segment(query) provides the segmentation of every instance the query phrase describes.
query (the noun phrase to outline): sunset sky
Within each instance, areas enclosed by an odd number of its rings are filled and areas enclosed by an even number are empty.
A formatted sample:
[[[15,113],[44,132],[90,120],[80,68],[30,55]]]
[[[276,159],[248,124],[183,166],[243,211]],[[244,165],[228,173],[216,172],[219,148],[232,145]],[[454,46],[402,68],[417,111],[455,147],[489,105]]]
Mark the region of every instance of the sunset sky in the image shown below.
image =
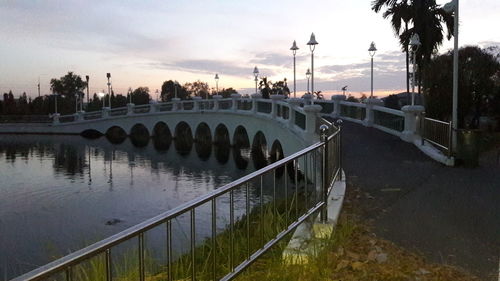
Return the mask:
[[[38,78],[41,82],[42,94],[49,94],[49,80],[72,71],[81,76],[90,75],[90,90],[94,93],[106,88],[106,72],[111,72],[114,91],[123,94],[129,87],[148,86],[152,92],[160,88],[163,81],[171,79],[184,83],[200,79],[215,87],[213,78],[216,72],[220,77],[219,88],[234,87],[244,94],[253,92],[252,67],[258,66],[262,75],[274,80],[288,79],[291,90],[293,86],[293,68],[290,47],[295,39],[300,49],[297,54],[297,91],[304,91],[306,87],[305,73],[310,64],[310,52],[306,44],[312,31],[319,43],[315,52],[315,89],[330,93],[338,92],[342,86],[348,85],[348,92],[355,95],[370,90],[370,76],[368,48],[371,41],[375,41],[378,51],[375,57],[375,91],[382,96],[405,88],[404,56],[392,31],[389,22],[371,10],[369,0],[289,1],[241,1],[235,0],[171,1],[84,1],[0,0],[0,92],[12,90],[16,96],[25,91],[29,95],[36,97]],[[483,46],[500,45],[500,17],[500,0],[460,0],[461,8],[460,46],[475,44]],[[453,47],[447,40],[442,47],[441,52]],[[438,0],[439,5],[448,2]]]

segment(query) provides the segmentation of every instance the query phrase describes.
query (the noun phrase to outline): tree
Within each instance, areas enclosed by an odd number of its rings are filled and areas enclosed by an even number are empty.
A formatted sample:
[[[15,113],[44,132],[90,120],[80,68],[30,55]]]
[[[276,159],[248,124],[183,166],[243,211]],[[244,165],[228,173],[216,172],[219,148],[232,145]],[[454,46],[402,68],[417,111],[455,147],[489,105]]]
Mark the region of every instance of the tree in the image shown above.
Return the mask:
[[[260,82],[259,83],[259,89],[261,93],[263,98],[268,99],[270,98],[270,95],[276,95],[276,94],[288,96],[290,93],[290,91],[287,85],[287,80],[285,77],[283,81],[278,81],[273,83],[272,81],[267,79],[267,77],[262,77]]]
[[[210,89],[208,85],[208,83],[197,80],[197,81],[190,83],[186,83],[183,87],[187,90],[188,96],[196,96],[204,98],[208,98]]]
[[[396,35],[399,39],[402,50],[406,52],[408,57],[408,44],[411,37],[414,33],[419,34],[421,45],[416,54],[416,61],[420,73],[424,73],[425,66],[430,62],[433,53],[437,52],[442,43],[444,38],[443,33],[443,22],[447,28],[447,35],[448,41],[453,35],[454,20],[453,15],[446,13],[441,6],[437,5],[435,0],[374,0],[372,3],[372,8],[375,12],[379,12],[383,7],[387,8],[383,15],[384,18],[391,17],[391,24]],[[401,31],[401,26],[404,21],[405,29]],[[422,75],[418,75],[419,83],[422,79]],[[412,23],[412,27],[408,29],[408,23]],[[408,78],[408,65],[407,67],[407,80]]]
[[[227,98],[231,97],[232,94],[237,94],[238,92],[234,89],[231,87],[230,88],[224,89],[222,89],[219,93],[223,98]]]
[[[160,97],[163,102],[169,101],[176,96],[176,91],[177,93],[177,98],[184,100],[188,98],[189,94],[185,87],[181,86],[178,81],[167,80],[169,81],[166,81],[162,84]]]
[[[500,63],[497,57],[487,50],[474,46],[464,47],[459,50],[459,79],[458,90],[459,94],[458,103],[458,117],[459,127],[464,127],[477,128],[480,116],[487,115],[485,114],[500,116],[500,111],[496,110],[495,105],[500,99]],[[436,56],[430,61],[429,66],[426,70],[424,85],[426,96],[426,113],[431,117],[443,120],[450,120],[452,107],[453,55],[452,50],[445,54]]]
[[[79,76],[72,73],[74,72],[67,72],[69,73],[59,79],[54,79],[56,78],[51,79],[50,83],[52,92],[62,95],[64,97],[74,97],[77,93],[83,97],[84,94],[83,91],[87,86],[87,83]]]
[[[262,77],[258,87],[263,98],[268,99],[270,98],[271,91],[271,87],[269,86],[273,83],[266,78],[268,77]]]
[[[132,102],[137,105],[146,104],[148,104],[150,101],[149,88],[147,87],[139,87],[133,91],[132,94]]]
[[[388,96],[384,99],[384,106],[390,108],[394,109],[399,110],[401,109],[399,103],[399,99],[397,95],[393,94],[392,94]]]

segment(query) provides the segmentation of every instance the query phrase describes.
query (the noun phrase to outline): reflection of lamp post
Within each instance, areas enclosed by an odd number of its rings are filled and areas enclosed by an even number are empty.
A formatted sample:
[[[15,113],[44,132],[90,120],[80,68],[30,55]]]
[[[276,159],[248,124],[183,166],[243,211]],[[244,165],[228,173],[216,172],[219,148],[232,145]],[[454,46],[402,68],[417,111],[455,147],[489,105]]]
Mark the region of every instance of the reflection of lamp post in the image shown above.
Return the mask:
[[[219,77],[217,73],[216,73],[214,78],[216,83],[216,95],[218,95],[218,85]]]
[[[371,57],[371,93],[370,98],[373,98],[373,58],[377,50],[373,41],[370,45],[370,48],[368,50]]]
[[[310,41],[306,44],[309,45],[311,53],[311,93],[314,94],[314,53],[315,47],[318,43],[315,38],[315,36],[313,32],[310,37]]]
[[[459,62],[458,57],[458,47],[459,25],[459,0],[452,0],[452,1],[444,5],[443,9],[448,13],[454,12],[454,34],[453,32],[454,40],[454,45],[453,68],[453,90],[452,113],[452,124],[453,128],[452,133],[452,151],[456,151],[457,141],[458,115],[457,109],[458,105],[458,66]]]
[[[257,89],[258,87],[257,88],[258,79],[259,71],[256,65],[253,72],[255,79],[254,78],[255,84],[255,94],[257,94]]]
[[[415,92],[416,78],[415,80],[416,74],[416,55],[417,51],[421,44],[418,34],[414,33],[410,39],[409,45],[412,47],[413,60],[412,89],[412,97],[411,106],[415,105]]]
[[[296,98],[296,53],[299,48],[297,47],[296,42],[294,39],[292,47],[289,49],[292,50],[293,56],[293,61],[294,79],[294,98]]]
[[[108,87],[109,103],[109,108],[111,108],[111,84],[110,79],[111,77],[110,73],[107,73],[106,76],[108,81],[107,85]]]
[[[307,81],[307,90],[306,94],[309,94],[309,83],[311,75],[311,73],[310,69],[307,69],[306,75]]]

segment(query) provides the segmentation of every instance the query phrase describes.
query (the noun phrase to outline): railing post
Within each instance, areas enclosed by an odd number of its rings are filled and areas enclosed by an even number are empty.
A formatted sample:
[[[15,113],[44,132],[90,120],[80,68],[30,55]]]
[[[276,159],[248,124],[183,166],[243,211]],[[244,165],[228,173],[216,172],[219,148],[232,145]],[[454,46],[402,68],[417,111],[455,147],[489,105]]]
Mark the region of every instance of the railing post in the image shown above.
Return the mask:
[[[128,103],[127,106],[127,115],[132,115],[134,114],[134,110],[135,104],[131,103]]]
[[[262,95],[258,93],[256,93],[251,95],[252,99],[252,112],[255,114],[257,111],[257,103],[258,99],[261,99],[262,97]]]
[[[287,99],[287,101],[289,104],[289,120],[288,127],[292,129],[294,128],[295,122],[295,108],[299,106],[303,101],[301,98],[289,98],[291,99]]]
[[[373,106],[377,105],[379,106],[383,106],[383,101],[379,99],[373,98],[369,98],[365,100],[366,110],[366,115],[364,120],[363,121],[363,125],[368,127],[372,127],[374,123],[374,115]]]
[[[223,97],[220,95],[213,95],[212,97],[214,101],[214,111],[218,111],[220,107],[220,99]]]
[[[328,217],[328,185],[329,187],[328,178],[329,180],[328,173],[328,157],[329,153],[328,150],[327,137],[328,125],[320,125],[320,137],[323,144],[322,165],[321,169],[322,173],[322,198],[324,205],[322,209],[320,214],[320,218],[322,223],[327,223]]]
[[[238,109],[238,100],[241,100],[241,94],[237,94],[237,93],[235,94],[231,94],[232,104],[232,111],[236,112]]]
[[[151,100],[149,104],[150,104],[150,111],[148,112],[153,113],[157,112],[157,102],[155,100]]]
[[[54,113],[53,115],[52,113],[53,124],[56,125],[60,123],[59,119],[60,115],[59,113]]]
[[[407,142],[413,142],[417,136],[417,116],[421,115],[424,111],[425,110],[423,106],[418,105],[414,106],[408,105],[406,106],[405,106],[401,109],[404,113],[405,122],[404,127],[404,131],[402,132],[401,139]]]
[[[453,154],[453,125],[452,121],[449,121],[448,132],[448,148],[447,155],[448,153],[448,158],[451,158]]]
[[[179,110],[180,98],[172,98],[171,100],[173,103],[172,111],[177,111]]]
[[[332,102],[333,100],[334,106],[332,116],[334,118],[339,118],[341,115],[341,101],[343,101],[347,98],[343,95],[335,95],[331,97]]]
[[[278,109],[277,106],[278,106],[277,102],[282,100],[286,97],[283,95],[271,95],[272,105],[271,115],[273,119],[276,119]]]
[[[198,96],[194,96],[193,98],[192,96],[193,104],[193,111],[199,111],[200,109],[199,102],[202,98]]]
[[[102,118],[106,118],[109,117],[110,108],[108,107],[103,107],[102,110]]]
[[[307,136],[306,139],[311,143],[317,141],[316,131],[317,125],[317,120],[318,114],[321,110],[323,108],[319,105],[304,105],[304,110],[306,117],[306,128],[305,128]]]

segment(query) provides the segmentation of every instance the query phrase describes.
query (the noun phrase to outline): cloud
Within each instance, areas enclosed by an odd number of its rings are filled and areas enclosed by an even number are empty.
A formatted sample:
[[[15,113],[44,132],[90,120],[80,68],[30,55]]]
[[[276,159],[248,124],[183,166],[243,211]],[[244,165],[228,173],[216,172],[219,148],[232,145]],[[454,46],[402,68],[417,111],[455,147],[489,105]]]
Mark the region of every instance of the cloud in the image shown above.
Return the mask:
[[[291,65],[293,61],[293,57],[292,54],[288,55],[284,55],[280,53],[270,52],[262,52],[264,53],[259,53],[254,56],[256,56],[254,59],[250,60],[250,63],[261,65],[277,66],[282,67]],[[309,56],[307,55],[299,55],[301,56],[296,56],[296,62],[298,63],[306,60]]]
[[[188,72],[197,73],[210,74],[219,73],[219,75],[225,75],[241,77],[247,77],[252,75],[253,68],[248,66],[248,63],[244,66],[239,65],[231,62],[215,60],[199,59],[190,59],[186,60],[181,60],[169,62],[156,62],[148,64],[146,67],[150,67],[171,70],[179,70]],[[268,68],[264,68],[260,71],[270,75],[274,75],[274,70]]]

